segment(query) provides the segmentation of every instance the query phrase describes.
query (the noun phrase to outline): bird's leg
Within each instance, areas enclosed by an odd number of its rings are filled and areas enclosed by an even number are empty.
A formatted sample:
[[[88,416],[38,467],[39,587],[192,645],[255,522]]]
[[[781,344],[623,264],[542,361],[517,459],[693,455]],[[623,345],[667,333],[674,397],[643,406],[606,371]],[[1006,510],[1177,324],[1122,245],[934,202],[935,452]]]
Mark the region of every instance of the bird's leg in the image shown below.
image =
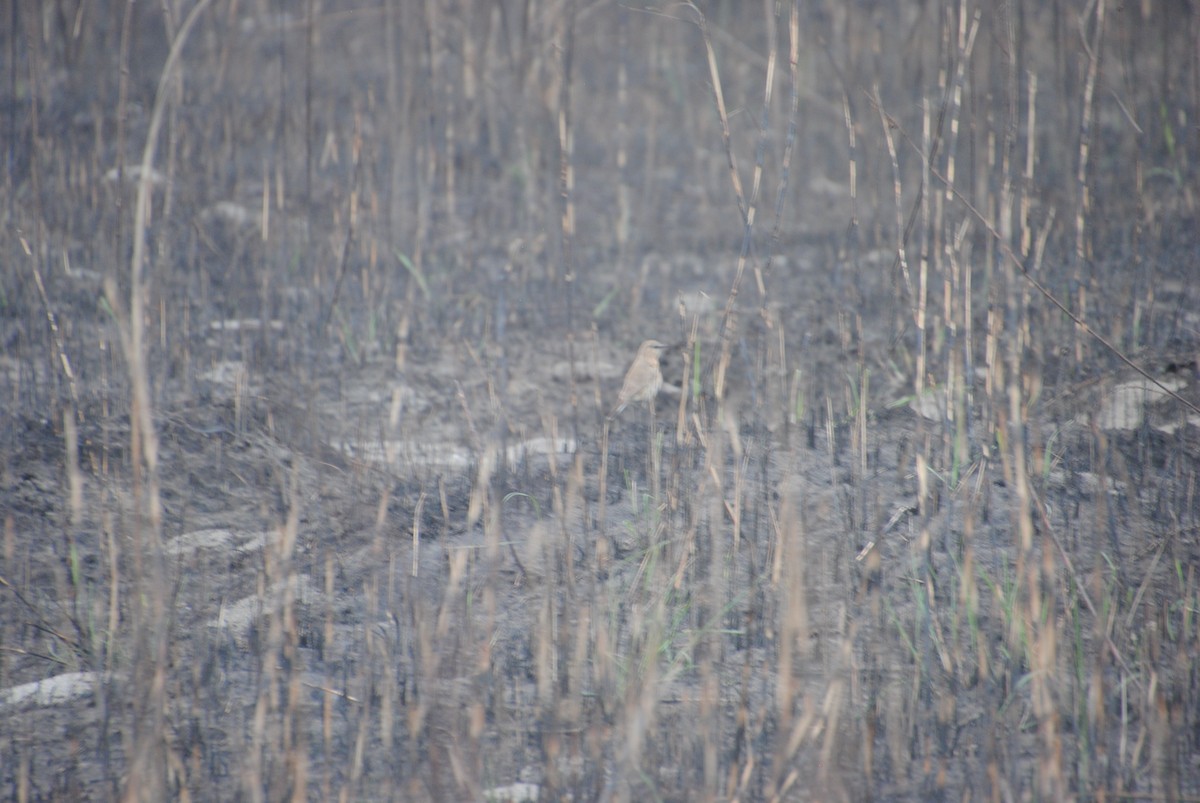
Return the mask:
[[[649,399],[649,440],[648,463],[648,474],[652,498],[656,504],[660,489],[659,474],[659,469],[661,462],[657,446],[658,440],[657,435],[655,398]]]

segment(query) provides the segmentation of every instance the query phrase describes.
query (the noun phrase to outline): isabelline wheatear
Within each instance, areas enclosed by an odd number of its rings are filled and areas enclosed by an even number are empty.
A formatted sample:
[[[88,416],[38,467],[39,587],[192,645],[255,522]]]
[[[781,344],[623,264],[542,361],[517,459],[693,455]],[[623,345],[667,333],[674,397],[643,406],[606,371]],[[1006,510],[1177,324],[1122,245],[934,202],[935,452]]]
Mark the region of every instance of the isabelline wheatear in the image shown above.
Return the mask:
[[[660,367],[660,353],[668,347],[655,340],[646,340],[641,344],[635,357],[625,376],[623,385],[618,395],[617,404],[609,415],[610,419],[618,415],[632,402],[652,402],[663,385],[663,379]]]

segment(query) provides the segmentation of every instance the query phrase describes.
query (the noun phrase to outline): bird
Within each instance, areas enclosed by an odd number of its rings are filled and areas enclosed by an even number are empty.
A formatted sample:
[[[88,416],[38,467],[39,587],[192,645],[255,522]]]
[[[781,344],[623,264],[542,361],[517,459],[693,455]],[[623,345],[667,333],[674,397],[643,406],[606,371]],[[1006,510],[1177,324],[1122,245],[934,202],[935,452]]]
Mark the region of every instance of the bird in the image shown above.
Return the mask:
[[[632,402],[652,402],[662,387],[663,381],[659,360],[660,354],[667,346],[657,340],[649,339],[641,344],[633,361],[625,376],[622,387],[618,395],[617,403],[607,418],[615,418]]]

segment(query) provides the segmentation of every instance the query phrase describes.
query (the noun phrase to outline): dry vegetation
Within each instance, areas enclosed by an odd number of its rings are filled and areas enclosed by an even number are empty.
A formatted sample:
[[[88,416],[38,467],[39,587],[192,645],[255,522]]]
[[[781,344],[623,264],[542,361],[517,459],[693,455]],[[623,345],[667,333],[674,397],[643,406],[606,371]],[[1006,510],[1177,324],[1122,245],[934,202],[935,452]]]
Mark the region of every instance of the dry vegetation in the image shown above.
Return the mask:
[[[525,800],[1200,800],[1199,230],[1200,13],[1188,2],[669,3],[422,0],[164,0],[158,3],[12,0],[0,4],[4,167],[0,199],[0,798],[18,800]],[[670,343],[663,372],[677,391],[605,423],[626,362],[646,337]]]

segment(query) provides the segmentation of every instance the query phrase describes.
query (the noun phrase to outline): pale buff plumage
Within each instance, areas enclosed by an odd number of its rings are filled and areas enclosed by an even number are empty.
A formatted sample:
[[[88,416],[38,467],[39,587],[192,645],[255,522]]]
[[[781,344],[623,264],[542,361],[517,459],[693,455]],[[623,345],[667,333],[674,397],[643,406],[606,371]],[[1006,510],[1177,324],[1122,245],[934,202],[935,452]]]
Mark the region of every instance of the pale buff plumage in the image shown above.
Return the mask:
[[[652,402],[662,387],[663,381],[659,358],[666,346],[655,340],[646,340],[641,345],[626,375],[615,406],[608,418],[618,416],[630,402]]]

